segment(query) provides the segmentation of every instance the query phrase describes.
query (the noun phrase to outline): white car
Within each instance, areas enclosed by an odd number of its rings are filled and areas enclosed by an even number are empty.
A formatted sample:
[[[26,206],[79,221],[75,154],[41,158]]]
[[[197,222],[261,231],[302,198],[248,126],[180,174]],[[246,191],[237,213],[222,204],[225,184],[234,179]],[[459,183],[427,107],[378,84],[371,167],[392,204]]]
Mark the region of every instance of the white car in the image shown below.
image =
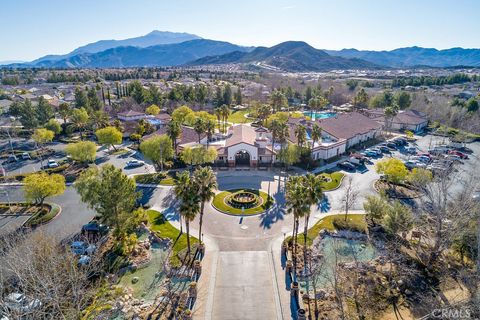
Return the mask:
[[[47,165],[48,168],[55,168],[59,167],[59,164],[54,160],[48,160]]]
[[[144,165],[146,164],[142,161],[138,160],[131,160],[127,162],[126,166],[129,167],[139,167]]]
[[[21,154],[21,158],[24,160],[30,160],[31,158],[28,152],[25,152]]]

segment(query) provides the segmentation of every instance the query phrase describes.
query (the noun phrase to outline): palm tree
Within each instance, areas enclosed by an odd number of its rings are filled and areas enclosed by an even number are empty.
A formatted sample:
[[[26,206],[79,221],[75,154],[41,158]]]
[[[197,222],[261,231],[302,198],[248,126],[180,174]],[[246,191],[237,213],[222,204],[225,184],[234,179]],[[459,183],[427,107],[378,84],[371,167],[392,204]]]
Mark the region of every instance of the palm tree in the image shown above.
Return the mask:
[[[295,129],[295,135],[297,139],[299,147],[303,147],[306,141],[306,130],[305,126],[301,125],[297,125]]]
[[[195,192],[195,187],[191,180],[187,188],[189,192],[185,194],[181,200],[181,203],[179,211],[180,215],[184,218],[185,222],[187,239],[187,256],[190,257],[191,248],[190,239],[190,232],[189,228],[190,226],[190,222],[194,220],[200,209],[199,202],[199,196]]]
[[[287,212],[293,213],[294,217],[293,232],[293,249],[292,253],[293,259],[293,267],[294,273],[293,280],[296,281],[296,268],[297,260],[296,256],[297,252],[297,244],[299,223],[299,219],[307,214],[310,210],[310,206],[305,200],[307,192],[305,185],[302,182],[303,177],[299,176],[292,176],[288,178],[286,185],[286,196],[285,194]]]
[[[313,151],[314,146],[317,141],[320,141],[322,134],[322,128],[316,123],[314,123],[311,130],[311,135],[310,135],[312,142],[311,148]]]
[[[175,155],[177,154],[177,140],[181,133],[181,128],[179,123],[175,121],[170,121],[167,125],[167,134],[170,138],[172,140],[172,144],[174,149]]]
[[[212,138],[212,137],[215,132],[215,121],[209,119],[205,124],[205,129],[207,136],[207,148],[209,147],[209,143]]]
[[[267,104],[263,104],[259,106],[257,110],[257,115],[260,120],[261,120],[263,126],[264,124],[265,126],[265,122],[271,113],[271,107]]]
[[[204,119],[202,118],[197,118],[195,121],[194,125],[194,129],[198,136],[198,143],[200,143],[201,138],[201,134],[205,132],[206,130],[206,123]]]
[[[220,125],[220,120],[222,117],[222,111],[221,107],[215,107],[214,109],[214,113],[217,118],[218,123],[218,127],[219,131],[222,131]]]
[[[190,191],[189,187],[190,181],[190,174],[188,171],[184,171],[176,175],[174,188],[174,192],[176,196],[176,198],[180,200],[188,196],[188,194]],[[184,233],[183,232],[182,222],[181,219],[182,215],[179,216],[180,230],[180,234]]]
[[[286,107],[288,106],[288,102],[284,94],[279,90],[274,90],[271,96],[271,103],[273,108],[273,112],[281,111],[281,109]]]
[[[203,218],[205,203],[213,198],[215,194],[214,190],[218,188],[217,181],[216,177],[211,167],[206,167],[202,168],[197,168],[194,172],[193,177],[196,187],[197,193],[200,199],[200,208],[199,231],[199,236],[200,244],[202,241],[202,228]]]
[[[224,126],[223,131],[226,132],[227,121],[229,116],[231,112],[230,107],[228,105],[224,104],[219,108],[221,109],[221,113],[223,120]]]
[[[309,289],[309,277],[307,271],[307,236],[310,214],[310,210],[311,206],[317,205],[323,198],[322,182],[318,177],[312,174],[308,174],[302,177],[302,181],[306,189],[305,196],[305,202],[309,205],[309,209],[304,216],[304,249],[303,247],[304,255],[304,272],[306,276],[307,282],[307,293]]]

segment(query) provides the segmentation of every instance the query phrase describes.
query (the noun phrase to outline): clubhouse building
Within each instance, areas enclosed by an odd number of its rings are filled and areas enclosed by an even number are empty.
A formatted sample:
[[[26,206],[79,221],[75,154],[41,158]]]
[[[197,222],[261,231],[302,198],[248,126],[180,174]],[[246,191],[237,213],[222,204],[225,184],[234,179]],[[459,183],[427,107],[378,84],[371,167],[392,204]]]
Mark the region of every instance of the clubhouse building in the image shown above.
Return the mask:
[[[191,128],[182,125],[182,132],[177,141],[177,151],[181,152],[185,147],[207,146],[216,148],[218,153],[217,164],[228,166],[249,166],[254,167],[271,165],[277,161],[277,156],[281,148],[281,142],[275,142],[272,146],[272,135],[270,131],[262,126],[257,128],[244,124],[230,126],[226,134],[216,132],[208,141],[205,134],[199,135]],[[310,121],[303,118],[290,118],[287,123],[290,132],[287,138],[288,143],[299,144],[295,134],[295,128],[300,125],[306,127],[307,137],[307,144],[312,147],[312,159],[317,160],[328,160],[346,153],[348,149],[377,137],[383,127],[380,123],[358,112],[339,113],[333,117],[314,121]],[[311,136],[312,127],[315,122],[322,128],[321,140],[313,142]],[[158,129],[154,134],[166,134],[166,127]]]

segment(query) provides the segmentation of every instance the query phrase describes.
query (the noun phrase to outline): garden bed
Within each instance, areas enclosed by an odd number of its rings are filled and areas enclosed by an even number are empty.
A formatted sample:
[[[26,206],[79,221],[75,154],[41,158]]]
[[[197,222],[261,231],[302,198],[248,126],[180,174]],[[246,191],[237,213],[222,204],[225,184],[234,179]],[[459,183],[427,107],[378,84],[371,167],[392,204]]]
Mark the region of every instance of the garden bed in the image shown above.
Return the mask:
[[[174,179],[175,179],[173,174],[162,172],[157,172],[159,173],[154,173],[135,175],[134,178],[137,184],[146,184],[165,185],[169,186],[174,185]]]
[[[314,239],[318,237],[320,230],[324,229],[330,231],[336,231],[337,229],[334,224],[335,220],[336,221],[344,220],[345,216],[344,214],[339,214],[335,215],[328,216],[320,220],[307,231],[307,244],[308,246],[312,245]],[[365,215],[361,214],[347,214],[347,220],[342,227],[343,228],[354,230],[367,230],[367,224],[365,220]],[[304,244],[303,232],[299,232],[298,237],[298,243],[302,245]],[[285,240],[287,241],[292,237],[290,237]]]
[[[385,180],[379,180],[375,181],[374,187],[377,192],[384,192],[389,198],[398,199],[408,199],[417,198],[422,195],[416,190],[414,188],[407,185],[401,185],[393,184]]]
[[[7,203],[0,203],[0,214],[5,215],[31,215],[28,219],[23,225],[27,227],[35,227],[39,225],[47,223],[57,216],[60,213],[61,209],[57,204],[45,203],[41,206],[32,205],[24,202],[18,203],[10,203],[10,205]]]
[[[171,225],[165,218],[163,214],[155,210],[147,210],[146,213],[148,217],[148,226],[150,230],[155,232],[159,237],[164,238],[169,238],[172,242],[172,253],[170,257],[170,265],[173,267],[181,267],[181,260],[182,256],[184,256],[187,249],[187,239],[186,232],[180,235],[180,231]],[[196,237],[190,236],[190,242],[192,246],[192,251],[194,252],[198,241]]]
[[[323,179],[322,184],[323,191],[331,191],[337,189],[341,184],[345,175],[341,172],[334,172],[330,173],[321,173],[317,176],[322,179]]]
[[[259,214],[269,209],[274,202],[273,198],[263,191],[250,189],[233,189],[220,192],[213,198],[212,204],[218,211],[229,214],[236,215],[252,215]],[[255,206],[243,209],[240,206],[236,207],[232,206],[230,201],[232,197],[236,194],[241,194],[242,192],[254,194],[258,199]]]

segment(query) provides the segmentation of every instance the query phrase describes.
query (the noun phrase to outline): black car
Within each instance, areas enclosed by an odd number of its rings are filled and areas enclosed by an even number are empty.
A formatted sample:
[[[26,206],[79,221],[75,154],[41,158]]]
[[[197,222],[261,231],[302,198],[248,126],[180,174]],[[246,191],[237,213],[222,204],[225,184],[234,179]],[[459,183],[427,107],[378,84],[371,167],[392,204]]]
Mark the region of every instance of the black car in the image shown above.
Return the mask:
[[[379,149],[384,153],[390,153],[391,151],[391,149],[386,146],[382,145],[383,146],[379,146]]]
[[[387,143],[386,146],[390,149],[396,150],[397,149],[397,145],[395,143],[391,142]]]
[[[350,171],[354,171],[356,170],[356,166],[350,162],[346,161],[339,163],[338,166],[339,167],[346,170]]]

